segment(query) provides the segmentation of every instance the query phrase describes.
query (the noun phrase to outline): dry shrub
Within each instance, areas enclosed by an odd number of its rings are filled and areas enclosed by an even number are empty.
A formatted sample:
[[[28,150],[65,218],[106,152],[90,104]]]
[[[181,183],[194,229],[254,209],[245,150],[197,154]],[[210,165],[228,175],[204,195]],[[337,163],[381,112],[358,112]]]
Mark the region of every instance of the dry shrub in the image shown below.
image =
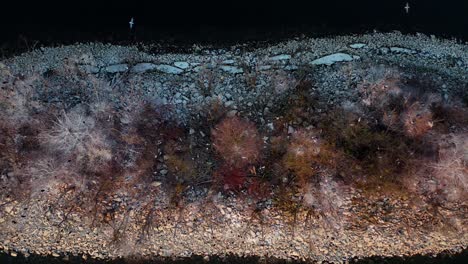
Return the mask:
[[[431,166],[433,169],[433,175],[437,182],[437,186],[449,201],[466,201],[468,197],[468,133],[463,133],[451,136],[450,136],[445,140],[441,142],[439,152],[439,161]]]
[[[207,121],[210,123],[218,123],[226,114],[228,110],[228,108],[224,105],[222,100],[220,98],[216,97],[211,100],[211,101],[207,103],[206,107],[203,109],[203,113],[206,117]]]
[[[213,145],[215,149],[222,157],[227,164],[236,167],[243,167],[249,164],[253,164],[259,160],[261,147],[261,140],[254,123],[235,117],[229,117],[231,118],[226,118],[217,125],[212,131]]]
[[[312,211],[314,215],[320,215],[325,222],[327,224],[332,228],[337,229],[341,228],[344,222],[342,209],[350,196],[351,187],[347,186],[328,177],[323,177],[315,184],[307,184],[304,190],[303,202],[305,207]]]
[[[464,128],[468,127],[468,108],[463,107],[456,102],[451,102],[450,104],[436,103],[431,105],[431,110],[434,120],[435,128],[439,129],[442,133],[446,133],[454,128]]]
[[[78,145],[77,149],[76,160],[81,164],[86,164],[87,169],[93,172],[97,172],[107,165],[111,161],[113,157],[112,148],[108,140],[102,133],[95,132],[91,134],[90,139],[85,141],[83,145]]]
[[[18,154],[17,147],[15,143],[15,135],[17,134],[17,130],[10,124],[4,120],[0,116],[0,185],[1,189],[0,194],[0,198],[3,199],[7,198],[10,199],[16,199],[18,194],[19,194],[18,190],[21,190],[22,178],[18,177],[17,168],[17,164],[20,158]]]
[[[271,79],[272,85],[276,94],[280,95],[289,91],[290,90],[294,89],[298,84],[299,83],[295,78],[284,71],[278,71],[273,75]]]
[[[458,134],[438,135],[436,140],[438,147],[438,160],[434,161],[425,159],[419,159],[421,166],[413,169],[408,174],[404,179],[405,187],[412,192],[421,194],[428,198],[432,202],[442,205],[448,202],[466,202],[468,198],[468,135],[467,132]]]
[[[88,167],[92,169],[95,167],[100,166],[112,159],[111,145],[106,136],[96,123],[93,117],[85,115],[79,109],[75,109],[68,113],[63,112],[62,116],[57,119],[51,129],[42,133],[41,138],[46,146],[55,152],[62,155],[75,157],[76,161],[82,163],[86,163]]]
[[[47,146],[53,150],[63,153],[67,155],[71,153],[76,149],[83,146],[90,138],[91,134],[95,127],[95,122],[92,118],[83,114],[78,111],[74,111],[67,113],[64,111],[61,117],[57,118],[52,128],[48,131],[44,132],[41,136]]]
[[[318,138],[317,133],[318,132],[302,130],[297,130],[292,136],[292,138],[285,155],[283,159],[284,166],[291,171],[295,175],[300,186],[305,186],[305,185],[311,177],[315,175],[320,167],[327,167],[335,164],[335,160],[337,156],[335,151],[328,145]]]
[[[196,175],[196,168],[194,163],[191,158],[189,150],[189,143],[181,139],[177,140],[171,140],[164,145],[164,159],[168,169],[171,174],[175,177],[178,182],[187,182],[193,180]]]
[[[202,95],[205,96],[210,96],[217,83],[217,81],[214,73],[213,70],[206,68],[208,67],[203,67],[199,72],[197,83],[198,86]]]
[[[402,122],[405,130],[405,134],[411,137],[420,137],[426,134],[433,126],[433,122],[432,113],[427,108],[423,108],[419,102],[416,102],[409,107],[402,115]]]
[[[15,135],[17,134],[17,130],[8,122],[4,120],[0,119],[0,150],[1,148],[0,155],[0,169],[2,173],[7,170],[11,169],[18,159],[17,155],[17,151],[15,141]]]
[[[274,136],[270,137],[270,142],[268,146],[269,148],[269,160],[274,159],[280,158],[287,152],[288,142],[287,138],[285,136],[279,135],[281,136]]]
[[[406,136],[415,138],[423,136],[433,128],[434,121],[430,106],[441,101],[441,97],[434,94],[426,92],[419,88],[402,85],[399,75],[391,70],[389,74],[384,74],[380,79],[372,81],[365,80],[358,87],[363,99],[363,103],[368,109],[371,114],[390,130],[404,133]]]
[[[161,170],[164,161],[170,172],[169,177],[163,178],[173,185],[175,180],[185,181],[190,178],[194,173],[192,165],[188,159],[186,146],[184,145],[185,141],[178,142],[184,137],[183,130],[171,121],[170,116],[171,107],[162,105],[146,104],[142,103],[140,108],[136,107],[127,115],[122,117],[113,130],[116,131],[115,138],[114,160],[118,163],[127,174],[133,175],[133,182],[140,190],[155,180],[154,172]],[[166,160],[161,159],[164,156]]]
[[[273,198],[273,203],[276,208],[281,212],[282,212],[285,217],[293,221],[294,225],[297,219],[297,216],[301,211],[303,207],[303,203],[301,201],[301,196],[297,192],[296,188],[291,188],[287,186],[280,186],[276,192]]]
[[[271,187],[270,183],[267,182],[257,178],[252,178],[248,185],[247,192],[250,196],[258,200],[262,200],[267,199],[270,197],[271,193]]]
[[[43,80],[38,74],[33,74],[35,73],[22,76],[14,76],[9,73],[1,83],[0,81],[0,110],[5,117],[13,121],[14,124],[21,124],[30,121],[32,114],[44,110],[40,103],[36,99],[36,91],[35,86]]]
[[[346,159],[339,162],[351,165],[347,170],[351,170],[355,181],[363,181],[370,185],[369,180],[377,183],[382,182],[394,182],[398,181],[399,177],[407,168],[411,167],[412,162],[417,155],[422,155],[421,153],[427,151],[428,147],[427,143],[414,139],[393,131],[383,128],[374,122],[370,122],[363,117],[359,117],[339,110],[327,116],[320,124],[323,131],[323,137],[329,144],[333,144],[337,149],[341,150],[346,157]]]
[[[245,184],[247,178],[247,174],[245,170],[241,168],[232,167],[228,165],[223,165],[215,171],[213,176],[215,183],[222,186],[223,190],[228,190],[237,191],[243,188]]]
[[[54,195],[59,195],[61,190],[70,188],[74,188],[84,190],[85,188],[85,183],[84,178],[79,176],[69,164],[58,161],[56,159],[49,157],[48,157],[37,160],[31,161],[29,165],[24,169],[24,173],[29,182],[32,187],[31,191],[34,196],[44,191]]]
[[[400,82],[400,75],[397,70],[381,67],[370,67],[367,71],[362,82],[358,86],[358,90],[361,94],[363,104],[367,106],[381,107],[387,103],[389,98],[390,100],[392,96],[397,96],[401,93]]]
[[[289,93],[287,93],[287,99],[280,102],[272,108],[276,108],[280,107],[281,108],[273,111],[278,113],[283,116],[286,123],[293,124],[299,124],[305,121],[310,121],[311,119],[314,108],[318,106],[319,103],[316,95],[312,94],[311,90],[313,86],[312,82],[306,79],[305,80],[301,80],[296,83],[293,90]]]

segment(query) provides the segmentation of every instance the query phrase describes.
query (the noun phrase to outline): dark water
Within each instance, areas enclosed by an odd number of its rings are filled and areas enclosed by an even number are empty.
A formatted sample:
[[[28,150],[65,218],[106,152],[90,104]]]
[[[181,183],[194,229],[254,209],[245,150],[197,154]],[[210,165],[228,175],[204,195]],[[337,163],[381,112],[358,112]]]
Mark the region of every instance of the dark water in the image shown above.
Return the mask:
[[[63,258],[47,257],[32,255],[26,258],[22,255],[15,257],[5,254],[0,254],[0,264],[23,264],[27,263],[32,264],[87,264],[157,264],[189,264],[202,263],[206,264],[227,263],[238,264],[243,263],[247,264],[260,263],[289,263],[294,264],[307,263],[303,262],[290,261],[288,262],[275,259],[265,259],[261,260],[256,257],[245,258],[232,256],[224,257],[211,257],[209,261],[205,261],[202,256],[196,256],[189,258],[176,260],[168,259],[141,260],[131,259],[121,259],[110,261],[100,261],[91,259],[83,260],[81,256],[70,257],[66,260],[63,260]],[[350,263],[365,264],[376,264],[380,263],[387,264],[408,263],[419,264],[460,263],[468,264],[468,249],[466,249],[460,253],[456,254],[441,253],[435,257],[417,255],[410,257],[403,258],[401,257],[374,257],[357,260],[351,260]]]
[[[311,37],[379,31],[388,31],[397,30],[408,33],[418,32],[468,41],[468,0],[380,0],[275,1],[130,1],[90,1],[86,0],[74,1],[19,1],[2,1],[0,17],[0,56],[30,50],[37,47],[95,41],[123,44],[142,42],[158,43],[168,48],[179,49],[196,43],[217,46],[226,46],[244,42],[269,43],[297,36],[307,36]],[[134,30],[130,30],[128,22],[132,16],[135,20]],[[410,5],[409,14],[403,9],[407,1]]]

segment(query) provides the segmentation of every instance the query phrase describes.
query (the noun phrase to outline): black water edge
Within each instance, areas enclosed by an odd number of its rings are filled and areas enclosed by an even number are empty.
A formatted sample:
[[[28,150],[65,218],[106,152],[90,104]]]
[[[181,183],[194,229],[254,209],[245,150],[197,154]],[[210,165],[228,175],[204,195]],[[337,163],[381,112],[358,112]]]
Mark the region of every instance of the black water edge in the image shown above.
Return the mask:
[[[64,256],[56,257],[31,254],[27,257],[20,253],[14,257],[6,253],[0,253],[0,264],[23,264],[27,263],[38,264],[125,264],[195,264],[215,264],[219,263],[228,264],[238,264],[242,263],[246,264],[263,263],[281,264],[282,263],[295,264],[316,263],[307,261],[280,260],[273,258],[247,257],[241,257],[232,255],[222,256],[211,256],[208,258],[196,255],[186,258],[165,258],[161,257],[150,259],[141,259],[133,257],[115,259],[113,260],[101,260],[93,259],[88,256],[79,255],[73,256]],[[380,263],[385,264],[410,263],[414,264],[419,263],[423,264],[456,263],[468,263],[468,248],[458,253],[443,252],[437,255],[417,255],[405,257],[381,257],[377,256],[358,259],[350,259],[348,263],[365,264],[376,264]]]

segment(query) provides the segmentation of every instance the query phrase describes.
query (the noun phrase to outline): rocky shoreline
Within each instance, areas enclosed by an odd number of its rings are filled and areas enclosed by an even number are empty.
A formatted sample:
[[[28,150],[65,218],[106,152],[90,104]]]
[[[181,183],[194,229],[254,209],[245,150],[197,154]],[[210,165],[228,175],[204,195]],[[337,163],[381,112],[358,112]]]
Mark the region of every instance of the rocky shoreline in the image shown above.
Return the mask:
[[[273,201],[265,201],[259,212],[256,202],[244,197],[213,192],[207,186],[190,187],[186,190],[187,198],[182,207],[171,208],[168,196],[160,182],[155,180],[152,191],[158,192],[159,200],[152,211],[135,212],[131,207],[140,201],[128,198],[124,193],[114,194],[107,205],[117,212],[106,225],[96,225],[94,219],[83,217],[76,211],[59,210],[61,203],[75,199],[72,193],[57,194],[50,190],[23,201],[0,200],[0,250],[14,256],[18,253],[59,256],[80,255],[98,259],[110,259],[133,256],[148,257],[179,257],[225,255],[270,257],[303,261],[347,262],[351,259],[373,256],[410,256],[418,254],[429,255],[446,251],[456,253],[462,252],[468,246],[467,203],[450,203],[435,214],[417,197],[403,197],[384,192],[369,196],[363,194],[361,190],[350,188],[338,195],[339,189],[329,189],[330,199],[338,202],[340,215],[333,222],[326,216],[312,217],[303,211],[293,217],[285,215],[272,206]],[[356,82],[368,75],[369,65],[385,65],[405,70],[406,77],[424,75],[445,100],[465,96],[468,85],[468,45],[421,35],[411,36],[393,33],[319,39],[293,40],[262,49],[246,51],[239,47],[223,50],[206,50],[199,46],[192,54],[150,54],[136,48],[96,44],[81,44],[56,48],[45,48],[2,61],[0,66],[7,67],[13,75],[36,73],[46,75],[73,59],[81,71],[107,81],[110,87],[119,87],[121,78],[128,78],[138,89],[138,97],[164,105],[170,104],[175,109],[173,119],[189,128],[189,134],[207,138],[209,131],[196,125],[198,116],[214,101],[228,109],[227,116],[246,115],[267,130],[275,123],[269,114],[275,107],[272,97],[281,96],[281,91],[271,91],[273,81],[277,90],[296,81],[290,75],[311,71],[315,81],[314,90],[320,97],[321,104],[314,110],[318,113],[326,112],[329,107],[359,101],[359,97],[351,82]],[[151,213],[155,222],[151,225],[145,225],[140,216]],[[110,93],[110,99],[123,108],[129,103]],[[156,179],[168,173],[164,166],[155,171]],[[82,99],[66,96],[67,104],[75,105]],[[299,123],[291,123],[287,129],[290,134],[296,130]],[[342,78],[351,67],[359,73]],[[48,98],[49,102],[64,100],[60,96]],[[447,224],[444,219],[455,219]],[[127,86],[120,89],[132,89]]]

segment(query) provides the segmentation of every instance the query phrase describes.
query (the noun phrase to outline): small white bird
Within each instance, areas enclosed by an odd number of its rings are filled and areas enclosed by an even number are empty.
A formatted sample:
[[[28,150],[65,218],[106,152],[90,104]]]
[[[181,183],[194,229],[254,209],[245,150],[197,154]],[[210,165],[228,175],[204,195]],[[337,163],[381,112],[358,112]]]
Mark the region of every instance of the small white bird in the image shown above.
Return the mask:
[[[134,28],[133,27],[135,23],[134,22],[134,18],[132,17],[129,23],[130,29],[130,30]]]
[[[407,14],[409,13],[409,11],[410,7],[408,2],[407,2],[405,7],[403,8],[405,9]]]

